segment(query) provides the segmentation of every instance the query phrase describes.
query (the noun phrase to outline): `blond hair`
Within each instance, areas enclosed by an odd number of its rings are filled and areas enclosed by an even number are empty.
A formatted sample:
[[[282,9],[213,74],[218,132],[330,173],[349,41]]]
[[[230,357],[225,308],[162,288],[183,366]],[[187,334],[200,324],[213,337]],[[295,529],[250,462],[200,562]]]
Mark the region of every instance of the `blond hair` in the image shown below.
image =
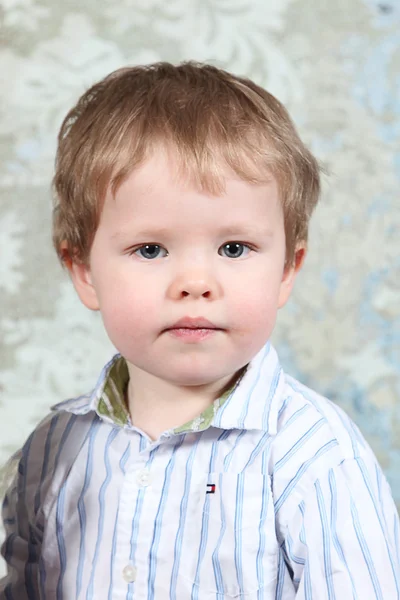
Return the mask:
[[[156,64],[119,69],[91,87],[68,113],[60,129],[54,179],[55,201],[53,219],[53,242],[59,257],[63,260],[62,242],[66,244],[74,261],[87,263],[106,193],[109,188],[115,193],[122,181],[161,144],[174,150],[182,176],[188,177],[197,186],[208,193],[217,194],[223,191],[227,167],[242,179],[254,184],[266,182],[272,174],[277,178],[284,215],[287,263],[293,263],[297,243],[307,241],[309,219],[318,200],[320,188],[319,167],[317,161],[301,141],[285,108],[275,97],[248,79],[238,77],[211,65],[188,62],[176,66],[162,61]]]

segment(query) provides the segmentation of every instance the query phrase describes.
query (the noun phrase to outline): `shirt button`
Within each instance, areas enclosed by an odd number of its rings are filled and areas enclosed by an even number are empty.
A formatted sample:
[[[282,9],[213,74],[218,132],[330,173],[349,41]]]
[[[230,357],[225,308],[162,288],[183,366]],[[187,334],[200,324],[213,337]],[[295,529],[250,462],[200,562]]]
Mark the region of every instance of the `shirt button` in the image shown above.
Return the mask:
[[[137,472],[136,477],[137,484],[141,487],[146,487],[150,485],[151,483],[151,475],[149,471],[145,469],[144,469]]]
[[[126,565],[123,570],[122,572],[123,578],[127,583],[131,583],[135,581],[136,580],[137,572],[137,568],[132,565]]]

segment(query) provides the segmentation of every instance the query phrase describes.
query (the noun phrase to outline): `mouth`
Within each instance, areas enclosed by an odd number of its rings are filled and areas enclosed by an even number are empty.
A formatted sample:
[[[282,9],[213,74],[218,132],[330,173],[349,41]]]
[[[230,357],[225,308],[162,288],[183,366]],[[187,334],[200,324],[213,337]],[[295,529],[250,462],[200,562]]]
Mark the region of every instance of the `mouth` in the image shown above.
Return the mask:
[[[166,333],[170,335],[170,336],[183,342],[199,342],[213,337],[218,334],[222,330],[214,328],[212,329],[200,328],[175,328],[166,330]]]
[[[208,320],[202,317],[193,318],[189,317],[185,317],[164,330],[166,332],[177,338],[187,341],[199,341],[214,336],[219,331],[225,331]]]
[[[190,317],[184,317],[169,327],[166,328],[167,331],[179,329],[198,330],[198,329],[211,330],[222,330],[218,327],[213,323],[204,317],[198,317],[194,318]]]

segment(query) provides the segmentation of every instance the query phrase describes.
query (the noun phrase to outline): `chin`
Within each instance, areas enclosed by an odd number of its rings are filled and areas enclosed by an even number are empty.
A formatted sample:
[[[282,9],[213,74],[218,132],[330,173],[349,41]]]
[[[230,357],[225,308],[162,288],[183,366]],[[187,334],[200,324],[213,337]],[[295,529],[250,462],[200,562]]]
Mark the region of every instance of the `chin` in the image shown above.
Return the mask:
[[[186,374],[185,377],[178,377],[170,382],[174,384],[174,385],[181,386],[193,387],[202,386],[208,385],[217,380],[209,377],[199,377],[198,374],[191,377]]]
[[[186,371],[183,373],[170,373],[166,374],[166,378],[173,384],[179,386],[189,386],[191,387],[208,385],[213,383],[226,376],[227,375],[221,374],[216,374],[214,375],[209,372],[210,371],[201,373],[198,369],[195,371]]]

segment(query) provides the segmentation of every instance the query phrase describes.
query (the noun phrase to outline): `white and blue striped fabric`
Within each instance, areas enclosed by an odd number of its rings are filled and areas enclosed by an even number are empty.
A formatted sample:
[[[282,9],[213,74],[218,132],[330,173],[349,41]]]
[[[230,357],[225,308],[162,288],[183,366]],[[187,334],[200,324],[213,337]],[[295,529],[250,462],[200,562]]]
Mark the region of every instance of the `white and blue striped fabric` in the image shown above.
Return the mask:
[[[155,442],[130,424],[120,426],[95,410],[112,363],[106,366],[92,395],[63,403],[36,429],[19,454],[18,474],[4,501],[3,514],[7,535],[2,551],[8,566],[8,574],[0,583],[0,600],[99,600],[220,600],[238,598],[249,600],[394,600],[400,598],[399,520],[386,479],[358,429],[338,407],[284,374],[273,349],[269,344],[253,359],[239,385],[216,413],[210,425],[202,431],[166,432]]]

